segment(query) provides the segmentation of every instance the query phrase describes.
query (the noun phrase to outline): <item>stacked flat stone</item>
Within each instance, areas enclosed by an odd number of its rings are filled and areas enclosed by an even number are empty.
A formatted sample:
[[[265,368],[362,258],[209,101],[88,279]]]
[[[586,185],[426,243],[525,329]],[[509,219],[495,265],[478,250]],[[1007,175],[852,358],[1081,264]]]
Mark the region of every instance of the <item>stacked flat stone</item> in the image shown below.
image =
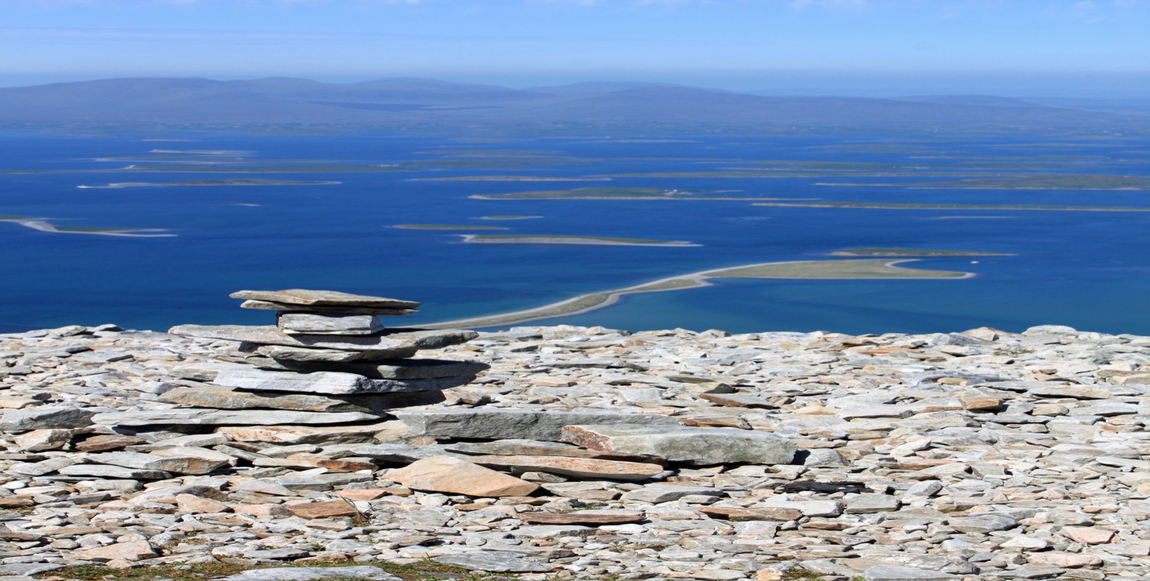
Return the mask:
[[[174,327],[169,333],[190,337],[239,342],[238,349],[222,362],[190,366],[182,371],[189,378],[241,390],[343,395],[438,391],[468,383],[489,366],[477,362],[412,358],[420,349],[437,349],[466,342],[478,336],[473,330],[426,330],[411,328],[384,328],[379,316],[400,316],[414,313],[421,303],[388,298],[358,295],[332,291],[292,289],[279,291],[239,291],[229,296],[245,300],[241,308],[276,311],[276,326],[211,326],[185,325]]]

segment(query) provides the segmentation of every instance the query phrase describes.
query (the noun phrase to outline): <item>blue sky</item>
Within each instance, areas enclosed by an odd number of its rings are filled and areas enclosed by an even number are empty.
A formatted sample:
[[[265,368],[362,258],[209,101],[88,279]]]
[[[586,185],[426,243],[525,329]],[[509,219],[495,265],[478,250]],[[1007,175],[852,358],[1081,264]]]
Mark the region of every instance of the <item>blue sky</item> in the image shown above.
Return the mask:
[[[418,77],[524,86],[596,80],[663,81],[769,93],[871,94],[955,93],[1038,94],[1077,96],[1150,97],[1150,0],[1019,1],[1013,0],[159,0],[0,0],[0,86],[127,76],[199,76],[219,79],[294,76],[339,83],[391,77]]]

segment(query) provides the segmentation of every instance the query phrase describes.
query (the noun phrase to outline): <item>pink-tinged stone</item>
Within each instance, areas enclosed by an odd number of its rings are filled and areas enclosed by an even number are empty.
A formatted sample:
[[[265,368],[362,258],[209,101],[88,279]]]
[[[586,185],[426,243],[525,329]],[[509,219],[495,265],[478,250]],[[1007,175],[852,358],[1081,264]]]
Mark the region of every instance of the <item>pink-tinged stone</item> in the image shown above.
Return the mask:
[[[218,513],[230,511],[230,507],[223,503],[186,494],[181,494],[176,496],[178,508],[178,512],[195,514],[200,513]]]
[[[1066,536],[1077,542],[1088,544],[1101,544],[1110,542],[1115,533],[1113,531],[1092,527],[1064,527],[1061,532]]]
[[[351,500],[360,501],[372,501],[387,495],[389,491],[381,489],[354,489],[350,490],[345,490],[338,493],[338,496]]]
[[[1095,567],[1102,565],[1102,559],[1095,555],[1081,554],[1055,553],[1032,553],[1027,556],[1030,563],[1065,568]]]
[[[342,500],[330,501],[310,503],[299,503],[285,506],[284,508],[293,515],[303,518],[310,519],[325,518],[354,517],[360,515],[359,511],[350,502]]]
[[[130,561],[152,558],[156,556],[156,552],[147,541],[135,541],[133,542],[121,543],[85,550],[74,554],[74,559],[93,561],[113,561],[117,560]]]
[[[277,504],[254,504],[250,505],[238,505],[232,508],[236,514],[246,514],[256,516],[271,516],[275,517],[282,516],[288,516],[291,514],[284,506]]]
[[[384,477],[411,489],[483,497],[527,496],[535,492],[539,486],[463,460],[445,456],[436,456],[417,461],[404,468],[390,472]]]

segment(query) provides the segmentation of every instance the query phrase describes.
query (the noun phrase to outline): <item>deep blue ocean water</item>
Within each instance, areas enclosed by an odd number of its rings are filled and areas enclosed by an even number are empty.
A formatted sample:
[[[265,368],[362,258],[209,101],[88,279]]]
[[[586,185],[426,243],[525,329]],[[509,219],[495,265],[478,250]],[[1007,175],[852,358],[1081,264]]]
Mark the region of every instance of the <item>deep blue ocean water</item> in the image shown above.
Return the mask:
[[[175,238],[135,238],[43,232],[0,221],[0,333],[73,324],[115,323],[128,328],[163,330],[175,324],[271,324],[272,313],[242,310],[227,294],[240,289],[320,288],[422,301],[425,307],[403,324],[473,317],[540,306],[571,297],[703,270],[763,262],[819,259],[831,251],[857,247],[900,247],[1011,253],[1015,256],[930,258],[905,266],[974,272],[971,279],[863,281],[721,280],[711,287],[624,297],[618,304],[594,312],[542,321],[638,330],[677,327],[745,332],[776,330],[860,333],[958,331],[986,325],[1016,332],[1037,324],[1062,324],[1102,332],[1150,334],[1150,213],[1036,211],[839,209],[753,206],[747,201],[585,200],[478,200],[470,195],[605,186],[731,191],[728,195],[849,201],[1150,207],[1150,191],[1062,191],[913,189],[901,186],[837,187],[818,183],[905,183],[955,178],[837,177],[751,179],[685,178],[616,178],[609,182],[435,182],[413,178],[488,175],[590,176],[625,173],[712,171],[737,168],[736,162],[782,160],[949,164],[958,169],[982,159],[1024,163],[1093,156],[1082,168],[1054,167],[1026,172],[1140,175],[1150,174],[1150,142],[1118,137],[1092,140],[955,136],[781,136],[710,134],[626,136],[498,136],[499,142],[466,141],[450,134],[374,133],[296,136],[213,133],[74,135],[33,131],[0,131],[0,170],[54,170],[66,173],[0,174],[0,214],[44,217],[57,226],[170,229]],[[143,155],[152,150],[248,150],[250,160],[329,160],[353,164],[382,164],[454,159],[437,152],[465,148],[562,152],[570,163],[517,167],[441,168],[385,173],[294,173],[282,174],[88,172],[123,168],[132,161],[97,158]],[[458,233],[388,228],[403,223],[499,225],[509,234],[586,235],[692,241],[700,247],[656,247],[463,244]],[[238,178],[340,181],[340,185],[81,189],[77,185]],[[490,221],[476,218],[498,214],[538,215],[534,220]]]

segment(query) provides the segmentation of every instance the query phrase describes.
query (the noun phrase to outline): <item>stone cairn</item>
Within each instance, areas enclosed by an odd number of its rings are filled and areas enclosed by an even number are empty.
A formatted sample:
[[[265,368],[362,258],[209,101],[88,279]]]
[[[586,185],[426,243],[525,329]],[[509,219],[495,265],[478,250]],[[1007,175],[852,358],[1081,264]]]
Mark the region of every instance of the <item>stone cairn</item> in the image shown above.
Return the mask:
[[[474,331],[456,330],[386,329],[378,317],[411,315],[421,303],[328,291],[295,289],[281,291],[239,291],[229,296],[245,300],[241,308],[276,311],[276,326],[177,326],[169,332],[176,335],[239,342],[238,350],[223,359],[224,363],[190,366],[181,370],[185,378],[248,391],[291,392],[345,396],[436,392],[468,383],[489,366],[478,362],[412,358],[420,349],[437,349],[466,342],[478,336]],[[359,400],[369,411],[381,411],[379,397]]]

